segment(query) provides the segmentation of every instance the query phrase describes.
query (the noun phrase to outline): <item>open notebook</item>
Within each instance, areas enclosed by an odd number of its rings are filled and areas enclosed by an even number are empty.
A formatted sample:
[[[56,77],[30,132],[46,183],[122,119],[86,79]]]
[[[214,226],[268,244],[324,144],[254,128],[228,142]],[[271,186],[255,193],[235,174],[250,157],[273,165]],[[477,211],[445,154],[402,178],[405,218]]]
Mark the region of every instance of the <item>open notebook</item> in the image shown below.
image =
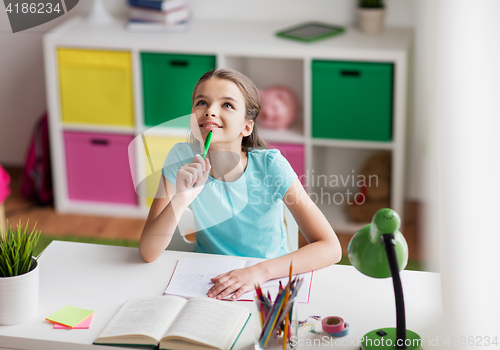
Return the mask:
[[[166,295],[175,295],[187,298],[200,297],[206,297],[208,291],[213,284],[210,279],[220,274],[236,269],[242,268],[254,265],[266,259],[246,259],[231,257],[218,257],[191,258],[179,259],[169,283],[164,293]],[[312,272],[301,274],[299,276],[304,278],[304,282],[297,295],[297,302],[308,303],[312,279]],[[284,287],[288,282],[288,277],[270,280],[261,285],[262,288],[265,292],[270,291],[271,297],[274,299],[278,293],[280,280]],[[243,301],[254,301],[255,291],[253,290],[244,294],[236,300]],[[230,295],[226,299],[230,300]]]

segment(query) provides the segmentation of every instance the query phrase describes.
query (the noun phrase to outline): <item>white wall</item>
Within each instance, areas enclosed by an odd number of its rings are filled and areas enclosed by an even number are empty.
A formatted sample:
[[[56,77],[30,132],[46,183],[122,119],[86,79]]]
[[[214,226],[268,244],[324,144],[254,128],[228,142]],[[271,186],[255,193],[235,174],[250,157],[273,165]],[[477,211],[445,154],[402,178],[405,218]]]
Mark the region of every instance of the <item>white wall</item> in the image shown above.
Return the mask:
[[[260,20],[264,21],[281,20],[291,20],[295,21],[316,20],[347,25],[355,23],[355,8],[358,1],[348,0],[257,0],[252,1],[242,0],[189,0],[195,11],[195,16],[198,18],[220,20]],[[412,0],[388,0],[387,5],[388,11],[386,21],[387,25],[392,26],[413,26]]]
[[[16,34],[12,34],[6,13],[0,4],[0,134],[0,164],[14,164],[19,165],[23,163],[27,145],[34,122],[43,112],[46,108],[42,48],[42,37],[45,32],[61,21],[61,18],[43,25],[38,28]]]

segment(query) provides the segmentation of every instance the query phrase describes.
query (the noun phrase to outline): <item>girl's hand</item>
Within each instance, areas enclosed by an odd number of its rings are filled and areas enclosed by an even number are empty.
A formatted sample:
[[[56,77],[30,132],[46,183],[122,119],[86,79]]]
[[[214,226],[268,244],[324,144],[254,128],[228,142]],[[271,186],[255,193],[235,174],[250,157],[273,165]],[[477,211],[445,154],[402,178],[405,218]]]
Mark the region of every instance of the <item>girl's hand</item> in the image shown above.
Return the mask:
[[[184,165],[178,170],[176,178],[176,195],[184,199],[188,205],[190,204],[202,190],[208,178],[211,167],[208,157],[204,160],[201,155],[198,154],[194,157],[192,162]]]
[[[208,297],[213,297],[221,300],[233,292],[232,299],[234,300],[238,298],[243,294],[254,289],[255,284],[263,284],[267,279],[261,269],[256,265],[240,269],[236,269],[219,275],[211,279],[214,284],[207,293]]]

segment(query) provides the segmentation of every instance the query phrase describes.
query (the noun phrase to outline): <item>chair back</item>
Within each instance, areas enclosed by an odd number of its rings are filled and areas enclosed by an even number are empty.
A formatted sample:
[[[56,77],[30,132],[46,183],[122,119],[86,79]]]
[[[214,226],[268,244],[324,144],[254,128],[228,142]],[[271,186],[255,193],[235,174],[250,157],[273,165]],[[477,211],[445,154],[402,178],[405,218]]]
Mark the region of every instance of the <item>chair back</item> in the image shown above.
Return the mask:
[[[299,232],[299,228],[292,214],[289,210],[287,206],[283,203],[283,209],[286,227],[287,236],[288,240],[288,248],[290,252],[298,250]]]
[[[183,251],[192,252],[195,242],[191,242],[186,239],[185,236],[190,233],[195,232],[194,216],[192,211],[188,208],[186,208],[183,213],[179,221],[178,225],[170,242],[167,248],[169,250]]]

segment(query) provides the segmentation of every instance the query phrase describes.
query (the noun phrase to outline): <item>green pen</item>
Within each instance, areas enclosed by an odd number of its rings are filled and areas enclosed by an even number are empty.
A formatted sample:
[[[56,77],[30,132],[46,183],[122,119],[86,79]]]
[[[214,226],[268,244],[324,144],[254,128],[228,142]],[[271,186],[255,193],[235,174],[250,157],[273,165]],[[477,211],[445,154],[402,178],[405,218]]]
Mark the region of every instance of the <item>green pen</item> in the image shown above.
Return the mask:
[[[210,145],[213,132],[212,129],[208,134],[205,141],[204,146],[204,150],[202,156],[203,159],[205,159],[208,152],[209,147]]]
[[[208,134],[205,141],[204,146],[204,150],[202,156],[203,159],[205,159],[208,152],[209,147],[210,145],[213,132],[212,129]],[[195,184],[194,182],[193,187],[195,187],[196,183]]]

